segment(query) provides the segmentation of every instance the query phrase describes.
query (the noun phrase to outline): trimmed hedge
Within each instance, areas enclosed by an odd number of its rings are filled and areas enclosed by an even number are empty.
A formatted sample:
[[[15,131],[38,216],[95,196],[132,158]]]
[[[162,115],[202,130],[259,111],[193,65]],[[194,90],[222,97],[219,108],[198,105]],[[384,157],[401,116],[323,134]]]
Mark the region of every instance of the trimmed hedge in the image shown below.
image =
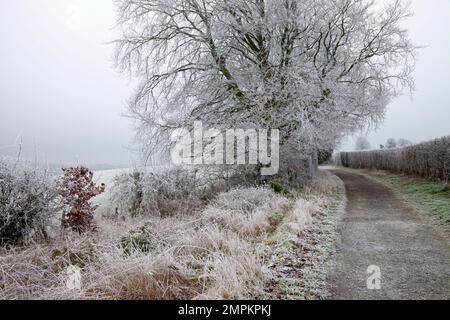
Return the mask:
[[[342,152],[336,155],[335,160],[336,164],[346,167],[358,169],[374,169],[391,171],[391,172],[417,176],[425,178],[442,180],[448,182],[450,179],[450,136],[443,138],[402,148],[366,151],[350,152]]]

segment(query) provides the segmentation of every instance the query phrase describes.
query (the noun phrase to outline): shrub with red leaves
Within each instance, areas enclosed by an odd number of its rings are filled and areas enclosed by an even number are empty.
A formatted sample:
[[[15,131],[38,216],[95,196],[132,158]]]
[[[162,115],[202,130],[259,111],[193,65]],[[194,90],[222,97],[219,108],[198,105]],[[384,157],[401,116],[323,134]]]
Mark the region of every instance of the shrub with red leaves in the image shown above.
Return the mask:
[[[79,166],[81,167],[63,168],[64,174],[59,183],[59,193],[63,198],[63,202],[68,208],[62,219],[62,226],[67,229],[77,232],[81,234],[86,232],[95,230],[94,219],[94,213],[98,206],[92,205],[89,201],[94,197],[104,192],[106,186],[103,184],[97,187],[93,181],[93,174],[87,167]]]

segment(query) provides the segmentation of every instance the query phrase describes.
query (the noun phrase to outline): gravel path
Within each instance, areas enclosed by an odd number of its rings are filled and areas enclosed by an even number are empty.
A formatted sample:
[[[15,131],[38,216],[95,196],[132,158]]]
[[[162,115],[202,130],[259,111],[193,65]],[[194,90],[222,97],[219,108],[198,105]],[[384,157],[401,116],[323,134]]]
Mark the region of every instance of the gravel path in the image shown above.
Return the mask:
[[[417,212],[401,199],[399,199],[391,189],[362,175],[338,170],[333,172],[345,182],[348,202],[345,214],[340,227],[340,233],[341,239],[337,245],[336,266],[330,277],[332,299],[450,299],[450,242]],[[381,289],[368,289],[367,281],[369,277],[368,270],[369,266],[378,266],[381,272]],[[369,281],[376,288],[377,281]]]

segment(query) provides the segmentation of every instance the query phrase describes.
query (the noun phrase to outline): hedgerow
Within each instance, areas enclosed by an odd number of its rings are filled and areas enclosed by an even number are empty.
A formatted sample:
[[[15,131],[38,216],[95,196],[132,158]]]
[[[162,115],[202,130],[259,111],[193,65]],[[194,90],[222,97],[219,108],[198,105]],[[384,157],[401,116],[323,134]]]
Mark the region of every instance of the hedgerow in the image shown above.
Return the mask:
[[[390,172],[417,176],[429,179],[434,179],[448,182],[450,177],[450,136],[426,142],[401,148],[353,152],[340,152],[335,158],[335,164],[357,169],[373,169],[390,171]]]

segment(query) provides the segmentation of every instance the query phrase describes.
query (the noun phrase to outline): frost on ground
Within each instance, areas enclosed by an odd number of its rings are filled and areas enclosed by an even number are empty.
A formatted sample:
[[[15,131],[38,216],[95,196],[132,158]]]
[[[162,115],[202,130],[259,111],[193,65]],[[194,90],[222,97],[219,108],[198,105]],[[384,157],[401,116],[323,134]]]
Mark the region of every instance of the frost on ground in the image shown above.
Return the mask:
[[[103,218],[98,220],[98,232],[88,236],[68,235],[43,243],[32,244],[24,248],[0,249],[0,299],[117,299],[126,300],[169,299],[242,299],[275,298],[320,298],[325,296],[324,283],[328,259],[333,247],[334,229],[338,208],[341,203],[340,184],[337,178],[328,173],[322,173],[319,179],[297,195],[282,196],[265,187],[239,188],[217,195],[202,208],[189,215],[181,208],[182,214],[163,215],[140,215],[135,217]],[[67,270],[71,265],[81,269],[82,290],[70,290],[67,286],[68,275]]]
[[[264,240],[271,230],[270,219],[275,211],[283,213],[290,201],[265,188],[236,189],[219,196],[202,212],[191,216],[157,217],[114,222],[110,220],[99,221],[99,233],[88,237],[72,236],[45,244],[36,244],[23,249],[4,250],[0,254],[0,299],[6,299],[215,299],[240,299],[254,297],[263,293],[264,275],[263,257],[265,253]],[[72,264],[82,269],[82,291],[68,290],[66,269]]]
[[[335,251],[335,242],[337,238],[337,227],[345,207],[345,189],[342,180],[328,172],[321,172],[320,177],[303,190],[298,196],[291,211],[284,219],[273,237],[274,246],[273,253],[269,260],[269,267],[272,273],[272,277],[268,282],[266,290],[272,299],[326,299],[330,296],[327,278],[333,266],[333,255]]]

